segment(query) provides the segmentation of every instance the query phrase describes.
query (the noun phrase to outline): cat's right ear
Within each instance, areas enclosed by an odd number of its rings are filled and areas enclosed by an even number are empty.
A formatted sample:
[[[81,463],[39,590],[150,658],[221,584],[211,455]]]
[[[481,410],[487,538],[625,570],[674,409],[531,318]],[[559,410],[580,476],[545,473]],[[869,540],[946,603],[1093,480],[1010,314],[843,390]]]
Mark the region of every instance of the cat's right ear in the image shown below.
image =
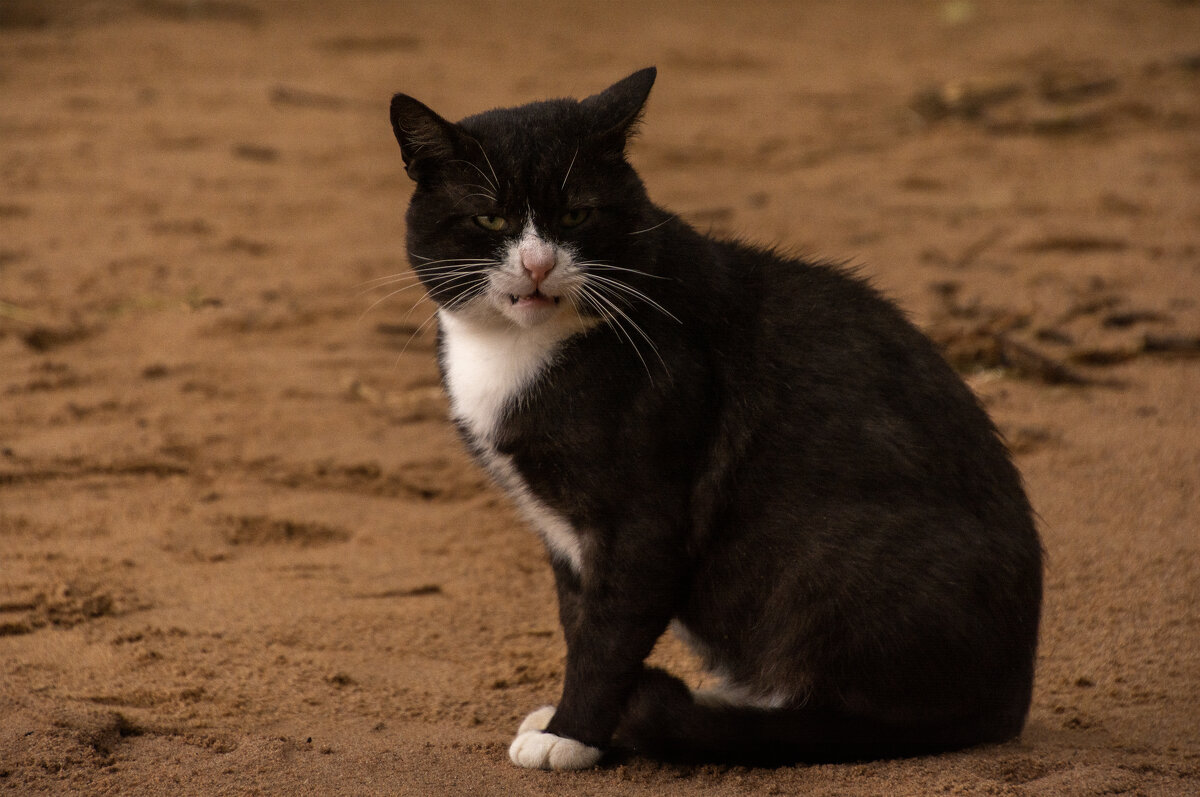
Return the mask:
[[[392,99],[390,109],[392,127],[400,147],[407,174],[414,180],[419,180],[427,167],[454,158],[458,134],[454,125],[441,117],[422,103],[404,94],[396,94]]]

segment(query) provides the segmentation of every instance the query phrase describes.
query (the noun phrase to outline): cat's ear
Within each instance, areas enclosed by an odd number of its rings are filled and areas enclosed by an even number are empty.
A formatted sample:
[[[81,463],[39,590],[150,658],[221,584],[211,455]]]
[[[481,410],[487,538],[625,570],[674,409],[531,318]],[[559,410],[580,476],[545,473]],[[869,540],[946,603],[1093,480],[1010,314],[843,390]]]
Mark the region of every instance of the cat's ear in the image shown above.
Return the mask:
[[[424,167],[453,158],[460,135],[457,128],[422,103],[404,94],[396,94],[392,99],[390,109],[392,127],[400,146],[407,173],[413,180],[419,180]]]
[[[582,100],[580,104],[592,114],[600,138],[611,141],[622,149],[639,122],[644,106],[657,75],[656,67],[648,67],[632,74],[600,93]]]

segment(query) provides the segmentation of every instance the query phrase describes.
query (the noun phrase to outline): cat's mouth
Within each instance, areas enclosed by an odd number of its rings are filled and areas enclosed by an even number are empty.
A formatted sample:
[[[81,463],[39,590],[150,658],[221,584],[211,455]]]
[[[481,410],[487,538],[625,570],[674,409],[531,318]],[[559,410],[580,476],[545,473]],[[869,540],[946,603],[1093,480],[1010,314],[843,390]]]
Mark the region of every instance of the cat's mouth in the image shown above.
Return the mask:
[[[561,296],[550,296],[543,294],[539,289],[529,294],[519,296],[514,294],[507,295],[512,306],[525,306],[530,307],[539,306],[558,305],[561,299]]]

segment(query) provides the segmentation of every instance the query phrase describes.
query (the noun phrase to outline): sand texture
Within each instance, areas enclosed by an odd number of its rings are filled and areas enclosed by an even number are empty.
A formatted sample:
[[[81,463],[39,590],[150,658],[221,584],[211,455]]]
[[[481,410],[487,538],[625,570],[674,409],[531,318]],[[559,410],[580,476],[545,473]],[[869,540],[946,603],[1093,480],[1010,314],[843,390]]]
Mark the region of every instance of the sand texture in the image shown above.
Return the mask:
[[[1182,795],[1200,790],[1200,3],[1161,0],[1072,2],[414,3],[139,0],[100,3],[0,1],[0,794],[729,795]],[[528,773],[509,764],[505,750],[522,716],[558,697],[564,649],[543,547],[463,452],[450,427],[434,361],[431,305],[381,278],[405,274],[403,213],[411,189],[387,117],[392,92],[410,92],[451,118],[537,98],[587,95],[650,63],[660,68],[642,134],[630,152],[654,198],[703,228],[858,265],[936,339],[987,406],[1013,448],[1041,522],[1049,569],[1037,688],[1025,735],[1010,744],[915,760],[769,770],[617,760],[581,774]],[[677,640],[664,639],[654,661],[694,678],[696,666]]]

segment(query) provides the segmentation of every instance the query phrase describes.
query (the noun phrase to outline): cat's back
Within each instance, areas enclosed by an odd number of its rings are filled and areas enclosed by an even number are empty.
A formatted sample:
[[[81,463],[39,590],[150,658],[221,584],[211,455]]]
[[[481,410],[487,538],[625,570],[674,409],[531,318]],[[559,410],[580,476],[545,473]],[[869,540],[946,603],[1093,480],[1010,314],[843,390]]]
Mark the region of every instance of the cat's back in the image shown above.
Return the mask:
[[[923,333],[891,302],[854,271],[836,265],[808,261],[739,242],[713,240],[709,245],[715,274],[705,288],[715,292],[708,314],[713,324],[708,339],[727,411],[737,413],[737,422],[755,430],[756,459],[770,461],[771,468],[798,473],[797,480],[818,477],[830,488],[840,479],[846,488],[957,485],[969,505],[1010,500],[1018,517],[1027,507],[1017,474],[994,427],[978,400]]]
[[[897,305],[877,291],[858,269],[793,256],[740,241],[711,240],[710,250],[717,276],[705,287],[716,290],[711,313],[725,333],[730,347],[746,347],[735,361],[760,370],[768,385],[774,377],[792,380],[805,372],[819,381],[806,387],[815,389],[823,385],[876,385],[901,371],[909,374],[902,381],[937,386],[935,390],[962,393],[961,383],[929,340],[906,317]],[[929,372],[914,375],[913,367]]]

